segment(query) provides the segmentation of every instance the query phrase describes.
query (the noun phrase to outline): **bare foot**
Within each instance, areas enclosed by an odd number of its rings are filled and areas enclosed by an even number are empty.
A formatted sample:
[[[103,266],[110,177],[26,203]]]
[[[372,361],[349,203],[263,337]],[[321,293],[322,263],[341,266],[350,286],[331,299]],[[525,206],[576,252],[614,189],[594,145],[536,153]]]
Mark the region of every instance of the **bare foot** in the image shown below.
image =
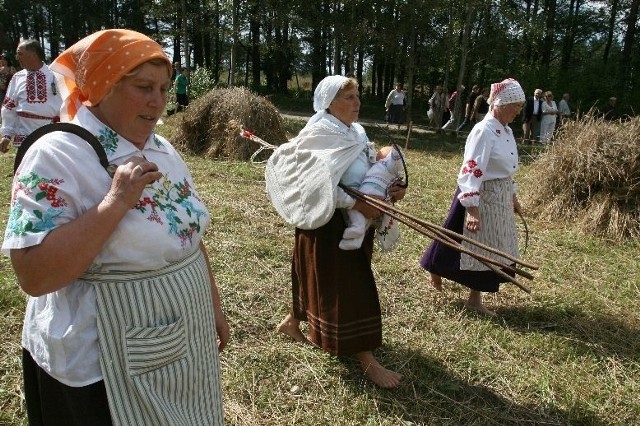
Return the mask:
[[[474,311],[480,314],[488,316],[495,317],[496,313],[488,309],[483,305],[482,300],[482,293],[475,290],[471,290],[469,297],[465,304],[466,308]]]
[[[395,372],[385,368],[374,358],[371,351],[357,353],[357,357],[361,363],[361,367],[368,379],[381,388],[394,388],[398,386],[402,378],[401,374]]]
[[[443,291],[442,283],[442,279],[440,276],[433,273],[430,273],[431,283],[434,288],[439,291]]]
[[[294,339],[294,341],[301,343],[310,343],[310,342],[300,329],[299,325],[299,321],[293,317],[293,315],[289,313],[277,327],[277,331],[278,331]]]
[[[466,302],[465,307],[470,310],[472,310],[482,315],[493,317],[498,316],[495,312],[488,309],[482,304],[478,305],[474,305],[469,303],[470,302]]]

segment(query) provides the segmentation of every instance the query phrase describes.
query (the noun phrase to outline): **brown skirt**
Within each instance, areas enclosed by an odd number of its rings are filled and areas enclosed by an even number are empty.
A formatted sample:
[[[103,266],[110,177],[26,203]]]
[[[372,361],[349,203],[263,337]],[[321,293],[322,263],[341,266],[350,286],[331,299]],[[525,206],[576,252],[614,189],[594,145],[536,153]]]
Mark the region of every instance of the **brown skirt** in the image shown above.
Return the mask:
[[[381,311],[377,290],[371,267],[371,261],[373,249],[373,228],[366,236],[360,249],[354,250],[341,250],[338,246],[346,225],[341,211],[337,209],[331,220],[323,226],[314,230],[303,230],[296,228],[292,265],[293,314],[296,319],[309,322],[309,337],[312,342],[333,355],[351,355],[364,351],[371,351],[380,346],[382,341]]]

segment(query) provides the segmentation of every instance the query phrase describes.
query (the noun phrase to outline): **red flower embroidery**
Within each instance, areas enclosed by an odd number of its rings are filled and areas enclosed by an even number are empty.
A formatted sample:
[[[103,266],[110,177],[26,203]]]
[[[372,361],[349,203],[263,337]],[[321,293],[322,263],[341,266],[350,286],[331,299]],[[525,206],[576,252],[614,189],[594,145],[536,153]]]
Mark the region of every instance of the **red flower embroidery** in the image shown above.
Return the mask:
[[[477,178],[483,177],[482,176],[483,174],[482,170],[478,169],[477,169],[473,171],[473,175]]]
[[[474,168],[477,166],[477,162],[473,160],[469,160],[467,164],[468,164],[469,168],[473,169]]]

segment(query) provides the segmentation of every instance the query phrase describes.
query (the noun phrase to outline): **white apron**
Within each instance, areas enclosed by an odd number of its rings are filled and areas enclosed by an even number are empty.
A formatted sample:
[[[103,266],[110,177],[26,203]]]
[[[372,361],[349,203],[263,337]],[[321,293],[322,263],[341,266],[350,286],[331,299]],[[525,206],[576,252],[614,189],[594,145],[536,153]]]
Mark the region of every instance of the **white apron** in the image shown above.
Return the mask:
[[[181,261],[157,271],[148,271],[137,273],[123,272],[100,274],[85,274],[82,278],[95,284],[97,295],[97,321],[101,363],[113,425],[149,425],[160,426],[223,425],[223,413],[217,345],[210,283],[206,261],[200,249],[193,254]]]
[[[468,231],[465,224],[463,231],[464,236],[483,244],[492,247],[519,259],[520,257],[517,238],[517,231],[513,206],[513,181],[511,177],[483,181],[481,185],[479,209],[480,217],[480,231],[475,233]],[[490,270],[485,264],[468,254],[461,252],[460,269],[465,270],[479,271]],[[471,243],[463,242],[463,247],[473,252],[508,265],[513,262],[501,256],[483,249]]]

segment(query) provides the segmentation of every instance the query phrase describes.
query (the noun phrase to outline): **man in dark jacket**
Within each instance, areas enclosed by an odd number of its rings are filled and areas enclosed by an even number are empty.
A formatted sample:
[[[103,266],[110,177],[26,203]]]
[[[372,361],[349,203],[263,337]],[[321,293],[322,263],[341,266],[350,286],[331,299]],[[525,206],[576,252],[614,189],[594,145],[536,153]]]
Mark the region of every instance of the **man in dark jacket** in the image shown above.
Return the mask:
[[[540,128],[540,121],[542,117],[542,89],[535,89],[534,96],[527,99],[522,113],[523,127],[523,143],[532,143],[539,138]]]
[[[465,114],[463,122],[459,125],[456,131],[460,131],[464,130],[466,126],[474,121],[472,115],[474,105],[477,97],[480,93],[480,89],[478,85],[474,85],[466,101],[465,108]]]

